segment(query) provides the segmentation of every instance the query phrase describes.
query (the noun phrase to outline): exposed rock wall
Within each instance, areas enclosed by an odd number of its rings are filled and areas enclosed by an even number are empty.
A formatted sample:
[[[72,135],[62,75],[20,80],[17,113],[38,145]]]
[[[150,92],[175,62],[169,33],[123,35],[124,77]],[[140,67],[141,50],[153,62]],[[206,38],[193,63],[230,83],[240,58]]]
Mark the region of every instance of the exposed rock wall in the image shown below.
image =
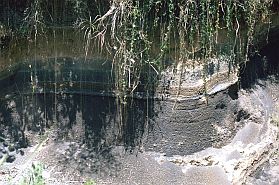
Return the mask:
[[[181,63],[176,66],[171,66],[164,70],[161,77],[160,82],[158,89],[158,92],[164,94],[169,97],[174,98],[194,98],[208,95],[223,90],[227,88],[231,85],[236,83],[238,80],[237,72],[238,72],[237,68],[233,68],[230,63],[232,59],[227,56],[223,56],[219,58],[215,58],[208,59],[207,65],[193,61],[191,66]]]
[[[237,100],[232,99],[229,94],[229,90],[228,89],[219,93],[208,96],[207,99],[203,98],[175,100],[161,101],[161,111],[159,111],[158,116],[155,120],[154,127],[149,133],[146,146],[147,150],[165,153],[168,155],[178,155],[189,154],[214,146],[222,145],[229,141],[233,136],[238,128],[234,123],[238,118],[240,113],[239,112]]]

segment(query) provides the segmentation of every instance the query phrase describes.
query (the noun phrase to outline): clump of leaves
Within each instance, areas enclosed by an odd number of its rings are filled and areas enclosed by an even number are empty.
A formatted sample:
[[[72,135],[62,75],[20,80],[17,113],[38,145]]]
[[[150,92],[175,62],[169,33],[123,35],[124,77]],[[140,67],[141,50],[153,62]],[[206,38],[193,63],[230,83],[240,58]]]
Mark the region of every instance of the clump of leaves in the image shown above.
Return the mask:
[[[37,164],[32,164],[32,168],[29,172],[27,177],[24,178],[22,183],[20,184],[23,185],[45,185],[45,181],[43,177],[43,165],[39,163]]]
[[[96,185],[95,181],[91,179],[89,179],[85,181],[83,185]]]
[[[273,2],[270,0],[249,0],[245,1],[233,0],[224,1],[212,0],[203,0],[199,1],[195,0],[188,1],[162,0],[141,1],[129,0],[110,0],[108,11],[95,17],[89,16],[80,22],[80,28],[84,31],[86,40],[86,52],[88,52],[89,40],[98,39],[101,48],[106,47],[113,56],[113,66],[116,73],[116,88],[123,97],[123,103],[125,103],[125,94],[131,94],[138,85],[140,80],[139,76],[142,75],[143,69],[149,68],[159,75],[163,65],[162,60],[173,50],[176,61],[186,64],[194,60],[202,61],[206,67],[208,58],[213,57],[217,57],[223,54],[220,50],[220,43],[219,32],[224,29],[227,33],[228,47],[225,54],[231,56],[232,60],[231,62],[236,68],[247,59],[248,48],[253,44],[253,37],[255,33],[255,24],[256,20],[268,21],[269,13],[268,9]],[[240,38],[246,34],[246,38]],[[155,37],[158,41],[153,41]],[[154,50],[155,44],[157,48]]]
[[[9,32],[9,31],[0,21],[0,38],[6,36]],[[1,45],[1,40],[0,43]]]
[[[28,35],[26,36],[31,37],[33,33],[35,38],[39,35],[39,34],[44,32],[45,26],[44,17],[42,8],[42,4],[45,3],[41,0],[34,0],[31,4],[31,6],[27,8],[24,12],[24,18],[22,26],[21,24],[20,32],[24,35]]]

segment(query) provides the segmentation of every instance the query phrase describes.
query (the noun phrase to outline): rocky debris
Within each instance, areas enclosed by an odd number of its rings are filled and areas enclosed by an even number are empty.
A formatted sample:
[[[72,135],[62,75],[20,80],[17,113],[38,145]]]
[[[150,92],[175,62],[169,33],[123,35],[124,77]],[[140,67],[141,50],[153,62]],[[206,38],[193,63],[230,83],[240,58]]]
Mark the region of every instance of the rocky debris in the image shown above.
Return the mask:
[[[26,153],[22,150],[18,150],[21,156],[22,154],[22,156]]]
[[[228,181],[223,183],[241,184],[247,181],[249,175],[253,173],[256,169],[270,159],[271,155],[278,150],[278,127],[271,122],[271,117],[275,110],[273,109],[276,102],[269,101],[272,99],[272,92],[275,93],[273,89],[264,89],[258,86],[253,90],[253,92],[248,93],[242,90],[240,97],[240,102],[241,106],[246,113],[240,117],[244,117],[245,126],[239,130],[233,139],[229,144],[219,148],[208,148],[192,155],[167,157],[166,155],[160,155],[155,157],[159,164],[170,162],[180,166],[182,171],[194,182],[198,182],[202,184],[207,181],[206,172],[201,174],[201,178],[197,179],[197,174],[210,168],[215,167],[220,169],[224,172],[212,172],[216,177],[219,173]],[[277,183],[279,179],[274,177],[277,172],[278,165],[273,165],[272,168],[273,172],[269,170],[268,172],[262,172],[261,179],[255,179],[251,182],[257,183],[262,182],[263,184],[269,182],[272,184]],[[264,177],[262,177],[266,174],[268,180],[263,181]],[[195,172],[190,172],[193,168]],[[256,120],[259,122],[252,122]]]
[[[115,146],[105,147],[101,149],[95,150],[97,149],[88,148],[85,144],[77,142],[66,143],[66,146],[58,151],[59,157],[59,163],[67,168],[69,164],[75,167],[74,168],[79,170],[82,173],[91,173],[100,176],[115,176],[118,171],[121,164],[121,160],[125,154],[125,148],[120,146]]]
[[[10,163],[14,162],[16,158],[15,159],[15,155],[13,155],[9,154],[6,160],[6,162]]]
[[[258,168],[247,178],[247,185],[275,185],[279,184],[279,178],[278,180],[279,174],[279,165],[278,150],[270,157],[270,159]]]
[[[276,136],[278,132],[278,129],[271,125],[270,126],[267,131],[260,136],[260,140],[256,137],[249,137],[254,134],[252,132],[248,133],[250,135],[243,135],[243,131],[255,128],[253,124],[248,124],[241,130],[237,134],[233,142],[219,149],[213,148],[209,148],[203,151],[196,153],[192,155],[184,156],[178,156],[168,157],[164,155],[157,155],[156,159],[159,164],[163,164],[169,162],[173,163],[181,167],[181,169],[192,183],[189,184],[195,184],[192,182],[200,182],[206,184],[206,182],[217,185],[216,181],[210,181],[206,174],[211,173],[211,178],[217,180],[216,176],[222,177],[222,183],[217,184],[231,184],[229,182],[233,184],[240,184],[246,181],[246,179],[250,173],[251,173],[261,164],[268,159],[271,154],[278,146],[278,145],[272,143],[276,143]],[[258,129],[262,129],[264,125],[258,125]],[[212,170],[211,168],[217,168],[217,171]]]
[[[104,176],[95,176],[98,180],[98,184],[106,184],[107,181],[110,184],[130,184],[134,183],[141,184],[183,184],[187,185],[206,184],[224,184],[224,185],[244,183],[249,175],[260,165],[269,159],[269,157],[278,146],[277,141],[278,128],[270,123],[270,119],[265,118],[271,114],[261,114],[267,110],[272,110],[267,107],[261,105],[268,100],[261,99],[257,99],[253,96],[259,92],[255,91],[251,98],[252,102],[246,101],[245,106],[253,106],[244,108],[250,116],[243,116],[247,119],[241,119],[238,121],[243,121],[245,126],[239,130],[230,143],[219,148],[211,148],[211,147],[191,155],[179,156],[180,155],[169,156],[163,153],[146,152],[140,153],[137,156],[133,155],[127,155],[119,158],[121,162],[118,169],[118,173],[109,178],[104,181]],[[64,162],[72,166],[77,163],[84,165],[91,157],[90,154],[99,155],[89,151],[83,145],[75,143],[71,143],[65,151],[64,156],[69,160]],[[240,96],[240,101],[248,100],[244,96],[246,96],[244,91]],[[100,163],[90,163],[102,167],[103,161],[97,158]],[[259,112],[253,112],[255,106]],[[85,174],[91,173],[84,169]],[[262,97],[269,99],[268,95]],[[258,118],[250,120],[251,117]],[[276,174],[276,167],[273,168]],[[278,182],[273,179],[272,182]],[[157,145],[152,146],[157,148]],[[112,156],[117,156],[112,153]],[[256,120],[260,122],[251,121]],[[183,145],[183,143],[178,144]]]
[[[15,151],[16,149],[14,145],[12,144],[8,146],[8,150],[11,152]]]
[[[17,142],[13,144],[13,143],[5,141],[4,142],[0,142],[0,160],[4,157],[6,156],[6,158],[4,162],[11,163],[13,163],[16,159],[17,155],[24,155],[24,151],[23,150]]]
[[[246,181],[246,178],[265,161],[266,161],[274,150],[278,147],[276,142],[278,130],[275,125],[270,124],[270,116],[273,111],[272,107],[273,103],[270,99],[270,93],[269,91],[259,87],[250,92],[241,91],[238,99],[231,99],[229,94],[225,91],[208,97],[208,105],[199,99],[169,103],[165,106],[166,110],[163,110],[165,121],[161,119],[162,123],[158,122],[159,129],[155,128],[154,134],[159,137],[158,142],[151,141],[152,145],[147,145],[152,152],[146,152],[129,155],[123,146],[107,147],[103,146],[97,150],[86,146],[82,140],[71,142],[64,142],[60,145],[58,141],[49,146],[48,150],[41,154],[41,160],[54,161],[48,170],[51,171],[52,166],[59,166],[60,174],[65,171],[69,174],[80,172],[80,176],[86,174],[101,181],[114,182],[108,184],[130,184],[134,183],[143,184],[187,184],[191,185],[199,183],[202,184],[238,184]],[[5,154],[11,162],[22,153],[20,148],[15,142],[0,142],[1,155]],[[234,130],[226,136],[228,144],[224,143],[218,148],[212,148],[212,143],[216,142],[215,137],[219,137],[218,132],[223,133],[219,135],[226,135],[226,130]],[[53,155],[50,156],[50,149],[53,149]],[[276,167],[270,168],[276,172]],[[233,128],[227,126],[232,124]],[[266,172],[263,174],[270,174],[272,173]],[[154,153],[154,151],[160,152],[162,153]],[[181,156],[173,154],[183,154]],[[239,108],[236,104],[240,103]],[[170,110],[175,107],[174,111]],[[236,136],[233,132],[237,132]]]

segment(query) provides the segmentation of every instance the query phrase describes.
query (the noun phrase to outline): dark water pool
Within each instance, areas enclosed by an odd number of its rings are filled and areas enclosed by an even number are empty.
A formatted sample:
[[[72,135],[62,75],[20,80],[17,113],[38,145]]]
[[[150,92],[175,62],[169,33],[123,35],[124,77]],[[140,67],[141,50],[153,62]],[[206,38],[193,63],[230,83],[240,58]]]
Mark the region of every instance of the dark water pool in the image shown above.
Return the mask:
[[[0,123],[0,138],[3,143],[5,138],[8,142],[16,142],[22,147],[28,146],[29,141],[26,132],[34,134],[42,134],[49,129],[55,130],[57,134],[57,139],[73,139],[79,137],[82,141],[92,148],[98,149],[115,145],[123,145],[127,148],[132,149],[140,145],[143,135],[151,126],[151,121],[155,115],[154,106],[154,102],[149,99],[136,99],[128,98],[126,104],[121,104],[119,99],[114,96],[114,87],[113,74],[110,69],[110,63],[104,60],[95,60],[90,63],[86,62],[80,62],[73,59],[63,58],[61,59],[50,59],[46,62],[42,61],[23,64],[17,72],[9,77],[0,81]],[[72,129],[78,127],[79,129]]]

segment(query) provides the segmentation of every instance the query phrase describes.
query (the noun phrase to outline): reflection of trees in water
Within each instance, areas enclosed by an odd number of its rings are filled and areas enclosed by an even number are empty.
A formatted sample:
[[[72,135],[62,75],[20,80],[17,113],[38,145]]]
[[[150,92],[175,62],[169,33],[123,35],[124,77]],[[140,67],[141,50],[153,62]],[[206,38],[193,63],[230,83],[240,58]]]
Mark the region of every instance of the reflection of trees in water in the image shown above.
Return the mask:
[[[1,135],[0,141],[4,142],[5,141],[9,143],[16,143],[20,146],[17,147],[26,147],[27,145],[27,141],[24,132],[24,121],[21,114],[19,114],[23,112],[18,112],[17,108],[16,103],[14,100],[4,99],[0,99],[0,137]]]
[[[104,97],[100,98],[97,97],[93,98],[89,96],[83,96],[83,119],[85,122],[85,135],[87,139],[86,141],[90,146],[95,147],[109,146],[113,143],[116,144],[120,142],[127,148],[133,148],[139,145],[143,136],[146,127],[148,122],[153,116],[153,106],[150,102],[148,106],[145,100],[130,99],[127,103],[128,105],[124,107],[118,105],[114,98]]]
[[[153,104],[150,100],[147,107],[147,100],[129,100],[128,105],[125,111],[120,111],[115,99],[111,97],[107,97],[73,94],[44,94],[22,95],[17,94],[6,99],[2,99],[0,108],[1,126],[1,137],[11,137],[15,141],[25,142],[24,130],[28,130],[31,132],[43,134],[46,130],[52,126],[57,131],[58,139],[64,139],[68,137],[73,127],[78,124],[83,127],[84,133],[74,133],[74,134],[83,136],[84,141],[90,148],[99,149],[116,145],[123,145],[127,148],[133,148],[139,145],[143,136],[148,120],[153,117]],[[120,124],[120,116],[124,122]],[[125,112],[125,115],[121,115],[120,112]]]
[[[27,138],[34,140],[38,137],[32,137],[44,133],[49,130],[56,136],[56,141],[66,140],[75,142],[67,150],[65,159],[69,159],[72,161],[65,161],[67,165],[78,163],[82,169],[90,160],[93,165],[89,165],[91,170],[109,169],[109,172],[114,165],[116,169],[119,163],[115,153],[119,148],[131,151],[137,148],[141,143],[144,135],[152,125],[151,120],[154,116],[154,99],[149,100],[128,98],[125,105],[121,104],[113,95],[115,84],[114,73],[111,72],[111,62],[104,60],[95,60],[82,62],[68,58],[57,58],[44,61],[34,62],[23,64],[17,73],[7,83],[7,79],[0,81],[0,88],[5,85],[6,89],[0,89],[0,137],[9,138],[11,143],[19,142],[22,147],[26,147],[28,143]],[[144,73],[140,79],[141,83],[134,92],[143,98],[147,88],[150,95],[155,92],[156,77]]]

